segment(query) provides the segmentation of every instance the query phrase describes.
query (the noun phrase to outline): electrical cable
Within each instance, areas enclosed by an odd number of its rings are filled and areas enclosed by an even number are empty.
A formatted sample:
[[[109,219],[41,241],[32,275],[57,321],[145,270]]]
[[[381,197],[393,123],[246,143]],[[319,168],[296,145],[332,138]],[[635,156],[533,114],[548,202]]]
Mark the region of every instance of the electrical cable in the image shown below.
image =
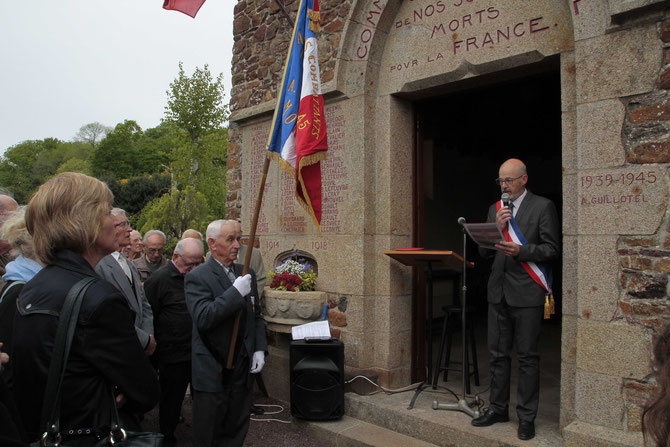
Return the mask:
[[[279,411],[266,412],[262,414],[266,415],[272,415],[281,413],[284,411],[284,407],[280,405],[266,404],[254,404],[255,406],[262,407],[272,407],[279,408]],[[273,418],[261,419],[250,417],[250,421],[263,422],[278,422],[286,424],[290,424],[293,422],[290,420],[282,420]]]
[[[377,394],[380,392],[383,392],[388,395],[414,390],[420,386],[424,382],[415,383],[402,388],[396,389],[387,389],[376,383],[367,377],[362,375],[358,375],[345,382],[346,385],[352,382],[357,379],[363,379],[367,381],[376,387],[377,387],[381,390],[366,394],[360,393],[355,393],[360,395],[367,396]]]

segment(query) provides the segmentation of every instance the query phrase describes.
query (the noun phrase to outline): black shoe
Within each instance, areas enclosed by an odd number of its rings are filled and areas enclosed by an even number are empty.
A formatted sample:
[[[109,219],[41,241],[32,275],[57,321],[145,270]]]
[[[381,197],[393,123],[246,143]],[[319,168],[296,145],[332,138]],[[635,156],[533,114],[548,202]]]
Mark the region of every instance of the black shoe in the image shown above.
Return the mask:
[[[520,421],[518,428],[518,438],[521,440],[529,440],[535,438],[535,431],[534,422],[530,421]]]
[[[484,415],[473,419],[471,422],[472,425],[478,427],[487,427],[499,422],[508,422],[510,417],[506,414],[502,414],[496,413],[493,409],[489,409]]]

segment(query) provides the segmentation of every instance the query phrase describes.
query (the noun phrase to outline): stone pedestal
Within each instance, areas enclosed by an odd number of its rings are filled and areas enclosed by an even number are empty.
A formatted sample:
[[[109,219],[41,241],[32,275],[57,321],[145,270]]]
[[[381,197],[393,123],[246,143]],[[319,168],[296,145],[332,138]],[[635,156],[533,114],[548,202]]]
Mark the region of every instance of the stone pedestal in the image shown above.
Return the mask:
[[[265,303],[263,311],[264,318],[268,324],[272,323],[271,327],[278,332],[289,332],[292,326],[299,325],[315,321],[320,319],[323,313],[323,306],[327,304],[326,292],[316,291],[302,292],[280,291],[266,287],[264,293],[264,299]]]
[[[263,315],[267,323],[267,328],[269,332],[269,353],[263,375],[268,392],[272,397],[288,402],[290,395],[290,374],[289,353],[291,338],[291,327],[321,319],[323,311],[323,306],[327,304],[327,296],[325,292],[318,291],[302,292],[280,291],[266,287],[264,291],[264,303]]]

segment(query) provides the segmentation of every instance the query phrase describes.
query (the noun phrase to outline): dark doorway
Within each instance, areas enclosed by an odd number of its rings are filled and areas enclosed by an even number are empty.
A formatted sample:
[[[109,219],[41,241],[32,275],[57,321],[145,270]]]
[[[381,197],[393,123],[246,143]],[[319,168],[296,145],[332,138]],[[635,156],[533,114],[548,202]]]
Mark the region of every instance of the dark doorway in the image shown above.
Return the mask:
[[[468,85],[458,91],[415,102],[417,124],[414,246],[462,253],[462,231],[456,220],[462,216],[469,222],[485,222],[488,206],[500,198],[500,189],[495,182],[500,164],[508,158],[519,158],[527,164],[529,179],[527,186],[533,193],[552,199],[560,215],[562,207],[561,120],[560,75],[557,64],[549,64],[540,70],[524,70],[498,77],[491,76],[479,80],[479,85],[473,85],[473,80],[465,81]],[[487,304],[486,285],[489,273],[489,262],[478,256],[476,244],[469,240],[467,247],[468,259],[475,262],[476,267],[468,273],[467,303],[476,307],[477,344],[482,345],[485,353]],[[544,322],[551,334],[542,360],[544,368],[555,363],[560,368],[561,264],[557,263],[553,268],[553,285],[557,314]],[[443,305],[459,301],[459,288],[454,288],[454,276],[444,275],[444,280],[435,282],[433,338],[438,345]],[[417,272],[414,291],[416,303],[424,299],[421,274]],[[480,370],[488,370],[487,355],[480,357]],[[421,362],[417,362],[416,378],[421,378]],[[415,339],[415,346],[426,346]],[[417,337],[423,331],[417,327]],[[552,363],[548,357],[556,357]]]

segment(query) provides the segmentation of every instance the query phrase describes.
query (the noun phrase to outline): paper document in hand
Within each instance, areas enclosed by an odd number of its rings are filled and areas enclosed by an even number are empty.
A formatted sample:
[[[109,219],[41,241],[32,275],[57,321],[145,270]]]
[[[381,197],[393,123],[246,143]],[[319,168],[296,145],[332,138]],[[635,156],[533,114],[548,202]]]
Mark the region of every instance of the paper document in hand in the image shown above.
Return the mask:
[[[313,339],[322,340],[331,338],[329,323],[327,320],[323,320],[292,327],[292,340]]]
[[[470,237],[479,245],[485,248],[494,249],[494,244],[504,241],[504,237],[500,231],[496,223],[464,223],[463,225]]]

